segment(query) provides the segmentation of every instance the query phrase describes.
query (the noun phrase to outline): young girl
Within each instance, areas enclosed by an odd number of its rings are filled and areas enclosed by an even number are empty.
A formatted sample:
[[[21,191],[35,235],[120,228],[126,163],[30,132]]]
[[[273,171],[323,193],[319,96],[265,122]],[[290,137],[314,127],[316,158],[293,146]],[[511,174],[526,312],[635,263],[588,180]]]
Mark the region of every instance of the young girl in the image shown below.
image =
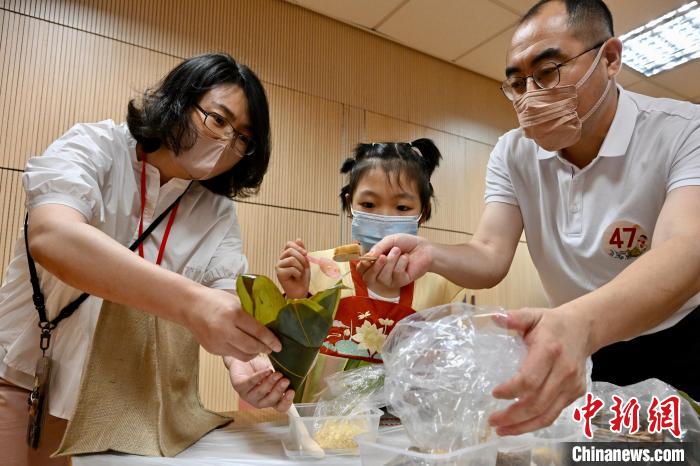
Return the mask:
[[[374,266],[361,273],[356,262],[338,264],[345,287],[335,319],[314,366],[294,400],[307,402],[316,400],[328,375],[364,364],[381,362],[381,346],[396,322],[416,311],[462,299],[465,291],[444,278],[430,273],[401,289],[388,289],[380,285],[378,278],[383,274],[400,273],[407,265],[396,250],[379,257]],[[437,148],[430,139],[419,139],[409,143],[388,143],[358,144],[353,155],[342,164],[341,172],[348,175],[348,183],[341,190],[340,196],[343,210],[352,215],[352,238],[360,243],[364,255],[385,235],[397,233],[416,234],[419,226],[430,218],[434,193],[430,178],[441,157]],[[333,258],[334,249],[309,253],[301,239],[288,242],[276,266],[277,276],[288,298],[301,298],[334,285],[339,277],[325,275],[316,262]],[[288,380],[268,368],[265,362],[255,360],[250,363],[240,363],[232,373],[234,386],[243,400],[258,408],[269,407],[286,410],[293,396]]]

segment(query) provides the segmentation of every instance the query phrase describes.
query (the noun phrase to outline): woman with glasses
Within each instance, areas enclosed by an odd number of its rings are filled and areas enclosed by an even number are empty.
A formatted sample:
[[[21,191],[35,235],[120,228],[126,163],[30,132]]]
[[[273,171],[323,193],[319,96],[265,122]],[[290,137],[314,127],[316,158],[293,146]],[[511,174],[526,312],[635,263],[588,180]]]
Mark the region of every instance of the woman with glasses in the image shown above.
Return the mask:
[[[275,336],[243,311],[233,291],[236,277],[247,269],[233,199],[257,193],[270,158],[269,108],[264,90],[255,73],[226,54],[207,54],[186,60],[169,72],[160,83],[129,104],[126,124],[109,121],[75,125],[40,156],[29,160],[23,178],[29,214],[0,292],[0,443],[4,464],[66,464],[65,459],[47,459],[59,446],[68,420],[72,420],[60,449],[63,454],[113,450],[144,454],[173,455],[227,419],[203,410],[197,396],[197,342],[211,353],[249,360],[256,355],[282,349]]]

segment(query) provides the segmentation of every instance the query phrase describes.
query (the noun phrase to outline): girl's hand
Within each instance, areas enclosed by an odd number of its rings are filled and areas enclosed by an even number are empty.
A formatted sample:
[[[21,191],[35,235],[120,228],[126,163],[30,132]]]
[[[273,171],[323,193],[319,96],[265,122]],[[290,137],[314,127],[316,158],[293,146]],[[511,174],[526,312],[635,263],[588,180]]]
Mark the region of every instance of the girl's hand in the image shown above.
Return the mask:
[[[232,357],[225,357],[224,361],[229,370],[229,374],[232,386],[243,400],[256,408],[266,408],[271,407],[281,412],[286,412],[291,405],[294,397],[294,390],[287,390],[290,381],[283,377],[281,373],[275,372],[266,356],[258,356],[248,362],[244,362]]]
[[[301,239],[291,242],[287,242],[285,249],[279,259],[275,268],[277,277],[285,292],[288,298],[298,299],[307,297],[309,291],[310,277],[310,265],[306,256],[307,252]]]

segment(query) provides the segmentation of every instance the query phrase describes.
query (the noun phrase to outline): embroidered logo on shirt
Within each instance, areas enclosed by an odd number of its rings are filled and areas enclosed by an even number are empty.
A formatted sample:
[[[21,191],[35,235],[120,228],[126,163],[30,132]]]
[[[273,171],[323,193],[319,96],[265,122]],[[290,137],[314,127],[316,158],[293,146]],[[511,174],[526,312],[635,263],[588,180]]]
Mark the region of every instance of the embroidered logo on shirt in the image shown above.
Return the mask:
[[[627,221],[615,221],[605,231],[603,237],[603,248],[609,256],[619,260],[632,260],[640,256],[648,250],[652,239],[640,225]]]

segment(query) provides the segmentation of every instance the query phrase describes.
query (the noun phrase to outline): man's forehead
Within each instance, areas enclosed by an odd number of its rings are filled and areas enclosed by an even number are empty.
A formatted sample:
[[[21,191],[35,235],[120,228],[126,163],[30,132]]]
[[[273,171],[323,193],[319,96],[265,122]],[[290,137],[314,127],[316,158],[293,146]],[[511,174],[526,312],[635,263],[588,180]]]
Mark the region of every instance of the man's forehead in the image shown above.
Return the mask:
[[[522,56],[524,51],[529,50],[533,56],[548,48],[557,48],[562,49],[567,48],[576,40],[573,36],[569,22],[569,15],[563,2],[553,1],[542,6],[538,12],[517,27],[512,37],[507,56],[509,64],[512,57]]]
[[[514,33],[507,55],[506,62],[508,67],[523,67],[528,66],[539,56],[546,52],[558,51],[563,58],[581,46],[580,40],[573,35],[571,30],[566,23],[566,16],[561,23],[558,18],[551,18],[546,27],[542,27],[542,23],[536,24],[532,20],[522,24]]]

